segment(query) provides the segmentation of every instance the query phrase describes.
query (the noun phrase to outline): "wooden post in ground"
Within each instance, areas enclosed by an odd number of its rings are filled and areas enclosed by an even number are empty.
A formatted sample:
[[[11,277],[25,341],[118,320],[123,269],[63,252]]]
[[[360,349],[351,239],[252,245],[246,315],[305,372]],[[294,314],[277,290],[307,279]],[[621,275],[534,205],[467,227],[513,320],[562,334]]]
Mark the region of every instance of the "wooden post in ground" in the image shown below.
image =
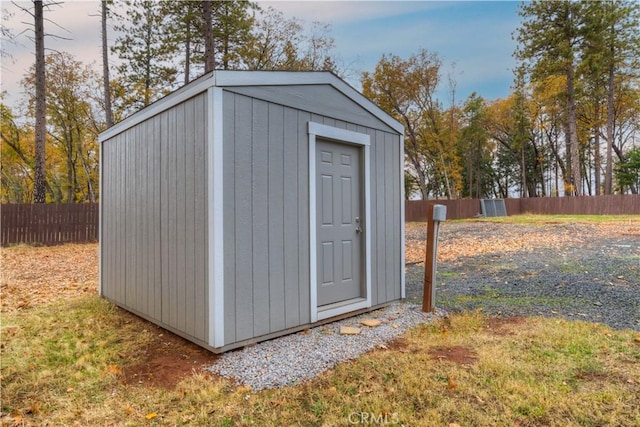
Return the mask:
[[[442,205],[434,205],[432,204],[427,206],[427,227],[425,263],[425,267],[424,284],[422,312],[433,312],[435,309],[434,303],[435,299],[435,285],[437,257],[438,235],[439,222],[446,220],[446,206]]]

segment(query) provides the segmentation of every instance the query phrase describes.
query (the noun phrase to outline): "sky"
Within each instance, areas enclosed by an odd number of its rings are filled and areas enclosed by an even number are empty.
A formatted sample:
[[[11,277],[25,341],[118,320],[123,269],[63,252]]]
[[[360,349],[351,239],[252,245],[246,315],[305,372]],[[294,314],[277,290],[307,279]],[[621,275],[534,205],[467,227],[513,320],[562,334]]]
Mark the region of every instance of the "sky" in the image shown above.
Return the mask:
[[[438,55],[443,63],[442,96],[445,107],[450,105],[451,98],[446,75],[451,74],[455,82],[455,98],[457,103],[463,102],[473,91],[489,101],[509,95],[516,63],[512,56],[516,46],[511,36],[521,23],[517,11],[520,2],[514,1],[258,1],[262,8],[270,6],[283,12],[287,18],[296,17],[309,26],[316,20],[331,25],[330,35],[335,39],[334,54],[340,68],[346,69],[346,82],[360,90],[360,74],[365,71],[372,72],[383,54],[393,54],[405,59],[423,49]],[[62,4],[45,11],[45,32],[64,37],[70,40],[48,37],[45,42],[47,48],[70,53],[85,64],[95,63],[95,70],[101,70],[101,55],[99,1],[65,0]],[[14,109],[23,95],[20,82],[34,61],[34,47],[28,29],[34,19],[7,0],[0,0],[1,7],[13,14],[2,23],[18,36],[15,44],[3,43],[3,48],[9,51],[14,58],[2,58],[0,81],[1,90],[7,92],[3,101]],[[16,1],[19,6],[30,7],[31,1]]]

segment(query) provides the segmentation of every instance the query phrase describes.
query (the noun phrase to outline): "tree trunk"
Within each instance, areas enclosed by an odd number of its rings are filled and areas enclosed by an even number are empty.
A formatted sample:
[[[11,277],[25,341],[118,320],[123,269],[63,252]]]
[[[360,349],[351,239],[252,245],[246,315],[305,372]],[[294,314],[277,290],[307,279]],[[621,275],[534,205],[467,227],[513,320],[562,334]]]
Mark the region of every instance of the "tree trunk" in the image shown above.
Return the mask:
[[[35,160],[34,183],[34,203],[45,203],[46,190],[45,171],[45,153],[46,131],[46,109],[45,86],[45,65],[44,42],[43,13],[43,5],[42,0],[34,0],[35,36],[35,51],[36,59],[35,63],[36,77],[36,101],[35,112],[36,116],[35,135]]]
[[[95,192],[94,190],[89,169],[89,165],[87,164],[87,160],[84,155],[80,147],[79,154],[80,160],[86,177],[87,183],[87,188],[90,202],[95,204],[96,200]]]
[[[215,56],[213,40],[212,25],[212,13],[211,2],[208,0],[203,0],[202,3],[204,23],[205,51],[205,73],[212,72],[215,68]]]
[[[411,152],[407,152],[407,156],[416,171],[417,176],[417,182],[421,195],[422,200],[427,200],[428,198],[429,190],[426,184],[426,176],[424,172],[421,167],[419,159],[413,156]]]
[[[577,196],[582,195],[582,183],[580,163],[579,152],[579,146],[577,137],[576,106],[574,80],[574,76],[575,72],[573,64],[569,64],[567,71],[567,96],[569,117],[568,118],[568,135],[571,158],[571,183],[574,189],[573,194]]]
[[[187,25],[186,31],[185,44],[185,67],[184,71],[185,75],[184,82],[185,85],[189,83],[190,79],[190,67],[191,55],[190,51],[191,47],[191,21],[189,21]]]
[[[153,59],[150,52],[151,48],[152,27],[149,22],[147,22],[146,31],[145,50],[146,48],[145,57],[145,74],[144,79],[145,83],[144,94],[144,105],[145,107],[151,104],[151,89],[152,85],[151,70],[151,63]],[[147,21],[150,21],[150,16],[149,18],[150,11],[146,11],[147,15]]]
[[[605,181],[605,195],[612,195],[613,168],[613,152],[612,154],[614,139],[614,69],[612,65],[609,68],[608,79],[607,111],[607,122],[606,129],[607,135],[606,158]]]
[[[528,197],[530,196],[530,192],[528,190],[528,186],[526,174],[526,166],[525,149],[525,145],[523,142],[521,150],[521,168],[522,190],[522,197]]]
[[[600,172],[601,166],[600,143],[600,137],[598,129],[593,129],[594,134],[593,139],[594,137],[594,167],[595,195],[597,196],[601,194],[601,176]],[[596,117],[599,117],[599,108],[600,107],[596,106]]]
[[[75,169],[73,159],[73,145],[74,147],[73,138],[70,131],[65,137],[66,151],[67,175],[67,188],[66,203],[75,203]]]
[[[106,124],[107,128],[113,126],[113,118],[111,97],[110,88],[109,66],[108,59],[107,27],[107,14],[108,6],[106,0],[101,0],[102,28],[102,50],[103,72],[103,80]]]
[[[448,175],[447,168],[443,157],[442,150],[440,150],[439,155],[440,153],[440,158],[442,165],[446,188],[447,194],[447,200],[451,200],[452,196],[451,191]]]
[[[533,139],[532,142],[535,158],[534,168],[533,177],[534,175],[533,197],[539,197],[537,196],[545,197],[547,196],[546,189],[544,174],[544,166],[542,157],[540,151],[539,147],[535,143],[535,139]],[[540,193],[537,192],[537,183],[541,184],[540,185]]]
[[[229,69],[229,37],[230,37],[228,28],[226,28],[227,24],[225,22],[224,26],[222,40],[221,40],[223,47],[223,52],[222,57],[223,67],[224,71]],[[222,10],[223,16],[228,17],[229,13],[229,3],[223,1],[223,8]]]

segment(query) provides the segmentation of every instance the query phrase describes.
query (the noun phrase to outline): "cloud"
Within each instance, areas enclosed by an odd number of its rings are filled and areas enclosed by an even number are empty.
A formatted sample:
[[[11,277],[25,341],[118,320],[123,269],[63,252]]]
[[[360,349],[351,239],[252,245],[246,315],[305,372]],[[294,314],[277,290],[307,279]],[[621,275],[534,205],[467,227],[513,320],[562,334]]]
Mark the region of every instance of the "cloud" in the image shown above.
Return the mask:
[[[383,53],[392,53],[405,58],[423,48],[440,55],[446,71],[454,62],[460,96],[465,97],[474,90],[489,98],[507,95],[512,78],[511,68],[516,64],[511,56],[516,44],[510,39],[519,22],[514,2],[371,1],[302,1],[259,1],[259,5],[264,8],[271,6],[281,11],[288,17],[296,17],[308,24],[317,21],[331,24],[336,44],[335,52],[340,65],[348,68],[348,81],[358,88],[360,72],[373,70]],[[45,17],[67,29],[69,33],[50,23],[45,23],[46,32],[72,38],[72,40],[60,40],[50,37],[46,40],[47,48],[68,52],[87,65],[96,62],[99,69],[101,51],[99,1],[67,1],[45,12]],[[19,37],[19,45],[7,46],[14,57],[14,62],[2,59],[2,89],[8,92],[7,104],[12,105],[21,95],[20,81],[33,63],[33,43],[25,33]],[[15,7],[11,2],[3,2],[3,8],[14,12],[13,17],[4,24],[17,34],[29,28],[33,18]],[[19,6],[32,8],[32,1],[19,1]],[[115,39],[114,31],[110,28],[110,43]]]
[[[284,16],[298,18],[309,23],[316,21],[331,23],[335,25],[367,21],[379,18],[389,19],[403,14],[431,10],[444,7],[443,2],[415,1],[326,1],[300,0],[298,1],[260,1],[256,2],[263,8],[272,7],[283,12]]]
[[[457,81],[459,93],[465,97],[474,90],[489,98],[507,96],[512,78],[511,70],[516,65],[511,55],[516,45],[511,38],[511,32],[518,26],[518,19],[512,8],[504,8],[504,4],[483,5],[480,11],[474,10],[474,5],[460,2],[452,5],[445,9],[416,10],[412,13],[397,14],[393,19],[375,19],[367,22],[357,21],[335,25],[333,33],[336,39],[336,50],[339,57],[355,59],[350,65],[360,71],[372,70],[383,54],[391,53],[405,58],[423,48],[436,54],[443,60],[443,76],[455,66],[454,75]],[[358,87],[358,82],[351,82],[354,86]]]

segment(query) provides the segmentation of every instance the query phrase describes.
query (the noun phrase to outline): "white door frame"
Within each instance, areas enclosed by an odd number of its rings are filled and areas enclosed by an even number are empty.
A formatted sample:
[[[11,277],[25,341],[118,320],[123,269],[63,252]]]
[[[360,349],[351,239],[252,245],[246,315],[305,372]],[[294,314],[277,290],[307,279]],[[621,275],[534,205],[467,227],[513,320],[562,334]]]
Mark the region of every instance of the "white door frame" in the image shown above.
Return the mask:
[[[309,141],[309,221],[310,263],[310,311],[312,323],[335,316],[371,306],[371,245],[370,220],[371,216],[370,195],[370,135],[347,130],[309,121],[308,125]],[[360,146],[364,147],[364,218],[363,222],[364,228],[364,248],[365,264],[364,269],[365,291],[365,297],[335,304],[335,306],[319,311],[317,303],[317,249],[316,184],[316,137],[325,138],[334,142]]]

